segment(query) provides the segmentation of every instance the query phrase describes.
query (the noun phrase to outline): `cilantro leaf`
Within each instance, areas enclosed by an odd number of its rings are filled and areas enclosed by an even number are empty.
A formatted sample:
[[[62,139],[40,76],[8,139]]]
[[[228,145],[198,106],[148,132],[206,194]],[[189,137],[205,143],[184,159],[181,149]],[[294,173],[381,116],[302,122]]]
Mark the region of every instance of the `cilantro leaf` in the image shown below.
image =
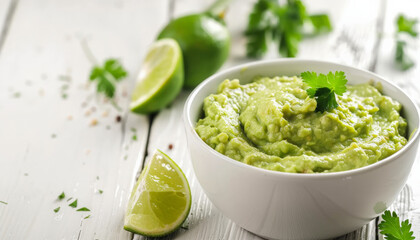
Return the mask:
[[[418,20],[414,18],[415,19],[410,19],[405,16],[402,14],[400,14],[397,19],[397,28],[398,28],[397,32],[405,32],[412,36],[412,37],[416,37],[418,34],[417,30],[415,29],[416,23],[417,25]]]
[[[413,67],[415,64],[413,60],[407,55],[405,50],[407,45],[407,43],[405,40],[401,40],[400,37],[401,33],[406,33],[410,36],[415,38],[418,34],[417,30],[415,28],[417,24],[418,20],[414,18],[415,19],[410,19],[405,16],[401,13],[398,17],[396,22],[397,26],[396,40],[397,40],[395,53],[395,57],[394,59],[396,64],[400,69],[404,71],[409,69]]]
[[[321,88],[317,89],[315,95],[317,103],[316,111],[322,112],[327,111],[329,111],[338,107],[338,103],[336,102],[336,98],[334,93],[335,92],[330,89],[326,87]]]
[[[83,207],[76,210],[77,211],[89,211],[91,210],[85,207]]]
[[[314,29],[314,33],[319,34],[319,33],[328,32],[332,31],[332,26],[328,15],[324,14],[318,14],[309,16],[311,22]]]
[[[344,72],[340,71],[340,72],[336,71],[335,73],[329,72],[327,75],[323,74],[319,74],[312,72],[307,71],[300,74],[303,81],[309,86],[306,90],[309,97],[316,99],[317,103],[316,111],[321,112],[330,111],[338,107],[338,104],[336,100],[336,94],[341,96],[347,89],[346,86],[347,80]]]
[[[301,0],[288,0],[285,4],[281,5],[275,0],[258,0],[254,5],[248,19],[248,23],[245,35],[247,38],[247,57],[261,57],[268,51],[268,46],[272,41],[276,42],[279,54],[288,57],[296,57],[299,44],[303,36],[303,27],[306,22],[312,23],[314,31],[311,35],[316,35],[325,32],[331,31],[332,27],[328,15],[324,14],[309,16],[304,5]]]
[[[109,98],[113,98],[115,93],[115,89],[116,83],[120,81],[128,75],[126,71],[118,60],[114,59],[109,59],[101,66],[94,66],[91,72],[89,77],[90,81],[97,81],[97,93],[103,93]]]
[[[270,35],[269,36],[272,26],[274,20],[275,22],[275,18],[270,9],[271,5],[275,3],[273,0],[260,0],[254,5],[252,10],[249,16],[248,25],[244,35],[248,37],[247,46],[247,56],[256,58],[261,57],[267,52]]]
[[[68,206],[73,207],[71,208],[76,208],[77,206],[77,198],[76,200],[69,204]]]
[[[65,194],[63,191],[58,197],[59,200],[61,200],[65,198]]]
[[[397,42],[395,54],[395,60],[396,64],[400,69],[404,71],[409,69],[413,67],[415,64],[413,60],[405,53],[406,42],[402,40],[398,40]]]
[[[278,49],[280,53],[284,56],[289,57],[296,57],[298,50],[298,46],[302,38],[302,28],[305,21],[307,21],[308,16],[306,12],[306,8],[300,0],[289,0],[286,5],[278,10],[278,15],[279,19],[278,28],[276,32],[275,38],[279,41]]]
[[[391,213],[388,209],[382,216],[383,220],[378,226],[381,231],[380,233],[384,235],[385,239],[394,240],[414,240],[415,238],[412,231],[411,230],[411,225],[408,220],[403,221],[400,226],[400,221],[398,215],[394,212]]]

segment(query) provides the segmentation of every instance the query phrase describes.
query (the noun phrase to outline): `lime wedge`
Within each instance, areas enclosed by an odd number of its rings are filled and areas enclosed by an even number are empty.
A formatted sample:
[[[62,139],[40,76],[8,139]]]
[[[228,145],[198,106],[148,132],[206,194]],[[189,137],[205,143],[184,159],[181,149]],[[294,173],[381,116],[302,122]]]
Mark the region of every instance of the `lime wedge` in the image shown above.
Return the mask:
[[[132,95],[132,100],[130,104],[130,108],[133,112],[145,114],[157,111],[162,109],[174,100],[181,90],[184,79],[183,59],[181,49],[176,41],[172,39],[161,39],[161,40],[154,42],[150,48],[144,60],[139,73],[135,89]]]
[[[179,228],[187,217],[189,213],[191,205],[191,194],[188,182],[182,171],[172,159],[158,149],[154,154],[152,158],[143,170],[131,194],[126,213],[124,223],[124,229],[128,231],[146,236],[155,237],[167,235]]]

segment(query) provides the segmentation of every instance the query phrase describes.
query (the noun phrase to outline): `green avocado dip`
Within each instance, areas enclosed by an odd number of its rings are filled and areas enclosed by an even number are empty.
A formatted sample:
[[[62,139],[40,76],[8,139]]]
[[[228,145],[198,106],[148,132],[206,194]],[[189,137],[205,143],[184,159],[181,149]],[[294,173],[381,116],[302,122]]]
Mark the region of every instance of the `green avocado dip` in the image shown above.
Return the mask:
[[[220,84],[217,94],[213,94],[205,98],[203,107],[204,115],[197,123],[195,130],[204,142],[217,151],[235,160],[264,169],[295,173],[317,173],[336,172],[354,169],[369,165],[387,157],[401,149],[407,142],[406,136],[407,126],[406,120],[400,116],[401,104],[387,96],[383,96],[376,88],[368,84],[347,86],[347,91],[341,96],[337,96],[338,107],[330,111],[316,112],[317,102],[314,98],[309,98],[306,90],[309,86],[298,77],[276,77],[272,78],[262,77],[249,84],[241,85],[239,80],[226,80]]]

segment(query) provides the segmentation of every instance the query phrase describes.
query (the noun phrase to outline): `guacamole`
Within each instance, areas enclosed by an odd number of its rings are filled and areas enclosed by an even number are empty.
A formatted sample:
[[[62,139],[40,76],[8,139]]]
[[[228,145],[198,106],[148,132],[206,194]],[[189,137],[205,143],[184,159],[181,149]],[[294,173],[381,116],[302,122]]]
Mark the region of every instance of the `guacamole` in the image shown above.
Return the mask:
[[[332,111],[316,112],[317,101],[309,97],[306,91],[308,87],[300,77],[288,77],[260,78],[249,84],[241,85],[239,80],[226,80],[220,84],[217,94],[213,94],[205,98],[203,107],[204,113],[203,118],[198,120],[195,130],[204,142],[217,151],[235,160],[258,167],[271,170],[296,173],[319,173],[345,171],[362,167],[374,163],[391,155],[402,148],[407,142],[406,136],[407,126],[406,120],[400,116],[401,104],[387,96],[383,96],[376,87],[366,84],[348,86],[343,96],[337,96],[338,107]]]

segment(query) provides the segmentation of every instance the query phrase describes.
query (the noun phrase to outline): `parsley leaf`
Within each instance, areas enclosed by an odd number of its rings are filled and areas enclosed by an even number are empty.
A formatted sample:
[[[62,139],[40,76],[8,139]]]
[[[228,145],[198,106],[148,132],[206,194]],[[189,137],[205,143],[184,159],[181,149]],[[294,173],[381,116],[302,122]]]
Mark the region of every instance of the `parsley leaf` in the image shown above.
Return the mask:
[[[76,208],[77,206],[77,198],[76,200],[69,204],[68,206],[73,207],[71,208]]]
[[[416,23],[417,25],[418,20],[414,18],[415,19],[410,19],[405,16],[402,14],[400,14],[397,19],[397,28],[398,28],[397,32],[405,32],[412,36],[412,37],[416,37],[418,34],[417,30],[415,29]]]
[[[90,81],[97,81],[97,93],[103,93],[109,98],[113,98],[115,93],[116,83],[120,81],[128,75],[126,71],[121,64],[117,59],[109,59],[105,61],[104,66],[94,66],[90,74]]]
[[[76,210],[77,211],[89,211],[91,210],[85,207],[83,207]]]
[[[248,19],[248,23],[245,35],[247,38],[247,56],[259,58],[263,56],[267,51],[271,40],[275,41],[278,47],[278,52],[282,55],[288,57],[296,57],[298,50],[298,46],[303,36],[303,27],[307,22],[313,26],[313,31],[312,35],[316,35],[325,32],[331,31],[332,27],[328,15],[322,14],[309,16],[303,3],[299,0],[288,0],[286,4],[281,5],[275,0],[258,0],[253,7]]]
[[[65,194],[63,191],[58,197],[59,200],[61,200],[65,198]]]
[[[384,235],[386,239],[393,240],[414,240],[415,238],[412,231],[411,230],[411,225],[408,220],[403,221],[400,226],[400,221],[398,216],[395,212],[391,213],[388,209],[382,216],[383,220],[378,226],[381,231],[380,233]]]
[[[310,87],[306,90],[309,97],[316,99],[317,103],[316,111],[320,112],[329,111],[338,107],[338,104],[336,100],[336,94],[341,96],[347,89],[346,86],[347,80],[344,72],[340,71],[340,72],[336,71],[335,73],[329,72],[327,75],[323,74],[319,74],[312,72],[309,71],[301,73],[302,80]]]
[[[60,207],[58,207],[53,210],[56,214],[60,209]]]

